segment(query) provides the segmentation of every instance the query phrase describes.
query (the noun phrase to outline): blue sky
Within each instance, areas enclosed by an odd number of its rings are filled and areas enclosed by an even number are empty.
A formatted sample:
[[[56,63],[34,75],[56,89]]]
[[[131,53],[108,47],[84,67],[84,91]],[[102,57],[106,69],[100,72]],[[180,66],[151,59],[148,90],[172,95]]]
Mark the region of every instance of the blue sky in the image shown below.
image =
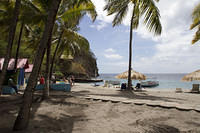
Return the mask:
[[[181,73],[190,72],[200,68],[200,51],[199,42],[195,45],[191,45],[191,41],[195,31],[190,31],[189,27],[191,23],[191,14],[192,10],[197,3],[200,2],[199,0],[193,0],[187,1],[179,0],[171,1],[173,0],[168,1],[164,0],[166,1],[162,1],[157,5],[160,10],[161,16],[161,21],[163,28],[163,34],[159,37],[155,37],[145,29],[145,26],[141,23],[137,31],[134,31],[133,38],[133,64],[132,66],[134,70],[145,73]],[[82,20],[80,25],[80,29],[81,29],[79,33],[88,39],[90,43],[90,46],[97,58],[97,62],[100,73],[119,73],[128,70],[128,54],[129,36],[129,32],[130,12],[128,15],[120,26],[112,27],[112,22],[113,16],[107,16],[107,13],[103,9],[105,2],[104,0],[92,0],[96,7],[97,12],[98,16],[95,22],[92,22],[89,17],[90,16],[85,16]]]

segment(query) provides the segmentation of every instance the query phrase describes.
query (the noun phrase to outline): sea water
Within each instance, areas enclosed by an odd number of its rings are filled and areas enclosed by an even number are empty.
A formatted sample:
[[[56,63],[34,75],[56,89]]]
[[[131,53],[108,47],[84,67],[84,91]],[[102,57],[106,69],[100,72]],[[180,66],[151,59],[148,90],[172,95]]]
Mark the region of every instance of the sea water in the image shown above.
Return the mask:
[[[185,73],[178,73],[174,74],[176,73],[171,74],[167,73],[168,74],[143,74],[146,75],[148,81],[149,80],[159,81],[159,86],[153,87],[156,89],[172,89],[179,88],[186,89],[190,89],[192,88],[192,84],[196,83],[200,83],[200,81],[197,81],[187,82],[180,80],[187,74]],[[115,76],[119,74],[100,74],[100,76],[98,78],[105,80],[120,81],[122,83],[127,83],[127,80],[121,79],[116,79]],[[135,86],[139,81],[137,80],[132,80],[132,84]]]

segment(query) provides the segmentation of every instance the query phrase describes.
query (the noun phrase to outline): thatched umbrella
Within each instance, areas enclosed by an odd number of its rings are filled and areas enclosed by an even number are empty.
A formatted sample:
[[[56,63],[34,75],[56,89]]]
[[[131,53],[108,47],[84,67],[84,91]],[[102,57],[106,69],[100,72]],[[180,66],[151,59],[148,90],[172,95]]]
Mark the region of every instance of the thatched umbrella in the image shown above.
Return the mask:
[[[131,79],[136,80],[145,80],[146,78],[146,76],[140,73],[133,70],[131,70]],[[128,79],[128,71],[124,72],[116,76],[115,77],[115,78],[122,79]]]
[[[183,81],[187,81],[200,80],[200,70],[196,70],[198,71],[195,71],[186,75],[182,78]]]

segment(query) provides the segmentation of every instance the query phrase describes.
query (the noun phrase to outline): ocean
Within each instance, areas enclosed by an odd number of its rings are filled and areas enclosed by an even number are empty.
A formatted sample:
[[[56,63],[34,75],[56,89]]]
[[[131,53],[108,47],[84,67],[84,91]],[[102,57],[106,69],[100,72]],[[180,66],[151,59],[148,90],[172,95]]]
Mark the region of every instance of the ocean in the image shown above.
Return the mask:
[[[187,74],[185,73],[176,73],[178,74],[172,73],[174,74],[143,74],[147,76],[147,79],[152,80],[160,81],[159,82],[159,86],[153,87],[156,89],[172,89],[179,88],[186,89],[190,89],[192,88],[192,84],[195,83],[200,83],[200,81],[196,81],[188,82],[181,81],[182,77]],[[114,77],[118,74],[100,74],[100,76],[98,78],[105,80],[121,81],[119,82],[124,83],[128,82],[126,81],[128,80],[121,79],[117,79]],[[140,82],[136,80],[132,80],[133,85],[135,86],[137,82]]]

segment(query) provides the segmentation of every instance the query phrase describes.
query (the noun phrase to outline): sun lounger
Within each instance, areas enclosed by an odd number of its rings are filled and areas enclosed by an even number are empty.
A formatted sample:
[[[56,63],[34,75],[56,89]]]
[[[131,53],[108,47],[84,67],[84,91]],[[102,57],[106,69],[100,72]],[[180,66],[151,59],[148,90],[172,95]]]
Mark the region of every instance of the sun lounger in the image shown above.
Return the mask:
[[[181,88],[176,88],[175,92],[178,93],[182,93],[183,92]]]
[[[193,89],[192,87],[191,93],[199,93],[200,92],[199,89],[199,84],[193,84]]]
[[[62,83],[58,83],[60,84],[51,84],[50,87],[52,90],[57,90],[70,92],[71,91],[71,87],[70,84]],[[44,86],[44,84],[40,84],[36,86],[36,90],[43,90]]]
[[[36,90],[43,90],[44,86],[44,84],[40,84],[36,85],[35,91]]]
[[[50,86],[52,90],[57,90],[70,92],[71,91],[71,87],[70,84],[51,84],[51,86]]]
[[[120,88],[120,81],[116,81],[108,80],[109,81],[105,81],[104,86],[105,87],[113,87]]]

